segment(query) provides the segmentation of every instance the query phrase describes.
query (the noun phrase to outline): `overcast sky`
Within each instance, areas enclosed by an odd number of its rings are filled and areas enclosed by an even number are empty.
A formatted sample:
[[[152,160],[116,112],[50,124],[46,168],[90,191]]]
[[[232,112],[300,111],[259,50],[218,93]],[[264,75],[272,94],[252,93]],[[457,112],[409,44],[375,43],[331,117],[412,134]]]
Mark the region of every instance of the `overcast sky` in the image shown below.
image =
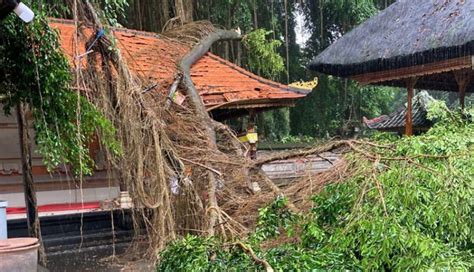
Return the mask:
[[[305,28],[305,18],[303,13],[300,8],[296,7],[296,8],[294,12],[296,23],[295,27],[296,37],[296,42],[302,47],[303,47],[310,36],[309,30]]]

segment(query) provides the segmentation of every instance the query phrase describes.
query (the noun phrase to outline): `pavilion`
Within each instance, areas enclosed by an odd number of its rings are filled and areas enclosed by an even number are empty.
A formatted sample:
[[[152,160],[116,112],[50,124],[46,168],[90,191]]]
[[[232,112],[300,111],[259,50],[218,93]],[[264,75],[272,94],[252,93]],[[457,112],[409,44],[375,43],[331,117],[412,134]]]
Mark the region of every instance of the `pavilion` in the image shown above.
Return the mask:
[[[370,129],[386,132],[396,133],[402,135],[405,130],[406,124],[406,118],[407,105],[403,105],[399,108],[388,115],[384,115],[371,119],[363,118],[363,121],[366,127]],[[432,121],[428,119],[428,106],[435,100],[426,91],[422,91],[413,97],[412,111],[413,125],[413,134],[419,134],[425,132],[433,125]]]
[[[308,67],[312,70],[323,73],[352,79],[362,84],[370,84],[403,87],[407,88],[408,95],[405,134],[413,135],[413,121],[412,104],[414,89],[439,90],[459,93],[461,107],[464,108],[466,93],[474,92],[473,70],[474,56],[474,1],[456,0],[439,0],[425,1],[399,0],[372,18],[357,27],[336,41],[313,60]]]

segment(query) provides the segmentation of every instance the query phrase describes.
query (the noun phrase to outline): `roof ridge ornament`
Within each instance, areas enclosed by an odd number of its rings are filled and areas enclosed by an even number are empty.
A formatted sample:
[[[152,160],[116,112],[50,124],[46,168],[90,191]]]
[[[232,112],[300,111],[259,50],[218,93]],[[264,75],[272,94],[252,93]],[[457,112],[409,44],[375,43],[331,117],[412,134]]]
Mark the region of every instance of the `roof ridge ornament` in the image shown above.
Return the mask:
[[[292,83],[287,86],[291,87],[295,87],[296,88],[310,91],[317,87],[318,83],[318,79],[316,76],[312,81],[302,82],[304,81],[299,81]]]

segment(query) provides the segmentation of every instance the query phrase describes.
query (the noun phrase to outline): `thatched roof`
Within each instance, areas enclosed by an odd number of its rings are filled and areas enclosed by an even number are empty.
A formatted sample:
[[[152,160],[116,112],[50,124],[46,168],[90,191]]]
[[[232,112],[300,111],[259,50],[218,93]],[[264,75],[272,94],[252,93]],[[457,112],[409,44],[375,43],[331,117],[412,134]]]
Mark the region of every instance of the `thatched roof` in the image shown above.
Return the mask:
[[[364,117],[364,123],[368,128],[373,129],[384,131],[403,131],[405,127],[406,123],[406,117],[407,107],[408,106],[404,105],[394,112],[388,115],[383,115],[369,120]],[[420,91],[413,99],[412,105],[413,119],[413,126],[415,130],[422,131],[426,130],[432,126],[432,122],[427,118],[428,105],[435,100],[425,91]]]
[[[346,77],[384,70],[388,70],[426,64],[445,60],[474,55],[474,0],[399,0],[398,1],[351,31],[335,42],[313,60],[309,66],[312,70],[337,76]]]

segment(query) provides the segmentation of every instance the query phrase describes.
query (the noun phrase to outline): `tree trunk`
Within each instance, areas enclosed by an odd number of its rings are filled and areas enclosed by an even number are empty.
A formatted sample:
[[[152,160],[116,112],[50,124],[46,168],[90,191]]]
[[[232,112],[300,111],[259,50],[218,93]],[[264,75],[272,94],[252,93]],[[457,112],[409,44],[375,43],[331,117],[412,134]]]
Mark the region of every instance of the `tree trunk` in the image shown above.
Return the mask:
[[[31,139],[29,133],[29,129],[27,117],[27,111],[26,106],[22,103],[17,104],[17,119],[21,151],[21,158],[24,192],[27,220],[28,232],[30,237],[34,237],[38,239],[41,246],[39,252],[39,260],[42,264],[46,264],[46,258],[43,246],[41,232],[40,223],[38,215],[36,192],[32,172],[31,149]]]
[[[233,31],[216,30],[215,32],[211,33],[205,38],[203,39],[187,54],[182,59],[179,67],[183,76],[183,84],[192,105],[196,110],[196,114],[204,121],[204,128],[206,131],[209,146],[217,151],[216,134],[213,121],[207,112],[204,104],[191,78],[190,71],[192,65],[208,52],[213,43],[217,41],[239,39],[242,37],[237,32]],[[208,171],[208,191],[209,201],[207,210],[209,211],[209,222],[207,234],[212,237],[215,233],[214,229],[219,219],[219,209],[216,196],[216,182],[215,173]]]
[[[242,45],[240,41],[235,42],[237,43],[236,48],[237,48],[237,52],[236,63],[239,67],[240,66],[242,65],[242,60],[241,62],[242,56]]]
[[[161,7],[160,12],[161,10],[161,17],[160,15],[161,21],[161,23],[160,30],[163,31],[163,28],[168,21],[169,21],[170,17],[170,13],[168,0],[161,0]]]
[[[324,38],[324,21],[323,4],[323,0],[319,0],[319,4],[320,22],[320,38],[321,50],[325,47]]]
[[[270,0],[271,4],[271,21],[272,33],[272,37],[274,41],[276,38],[275,28],[274,11],[274,0]]]
[[[137,25],[136,25],[139,30],[141,30],[143,29],[142,20],[143,17],[141,13],[141,4],[139,0],[136,0],[135,2],[135,6],[137,14],[135,14],[136,21]]]
[[[193,20],[193,4],[192,0],[175,0],[175,4],[176,16],[180,18],[180,19],[183,24],[194,21]]]
[[[258,23],[257,6],[257,1],[255,0],[253,2],[253,13],[254,25],[254,29],[258,29]]]

